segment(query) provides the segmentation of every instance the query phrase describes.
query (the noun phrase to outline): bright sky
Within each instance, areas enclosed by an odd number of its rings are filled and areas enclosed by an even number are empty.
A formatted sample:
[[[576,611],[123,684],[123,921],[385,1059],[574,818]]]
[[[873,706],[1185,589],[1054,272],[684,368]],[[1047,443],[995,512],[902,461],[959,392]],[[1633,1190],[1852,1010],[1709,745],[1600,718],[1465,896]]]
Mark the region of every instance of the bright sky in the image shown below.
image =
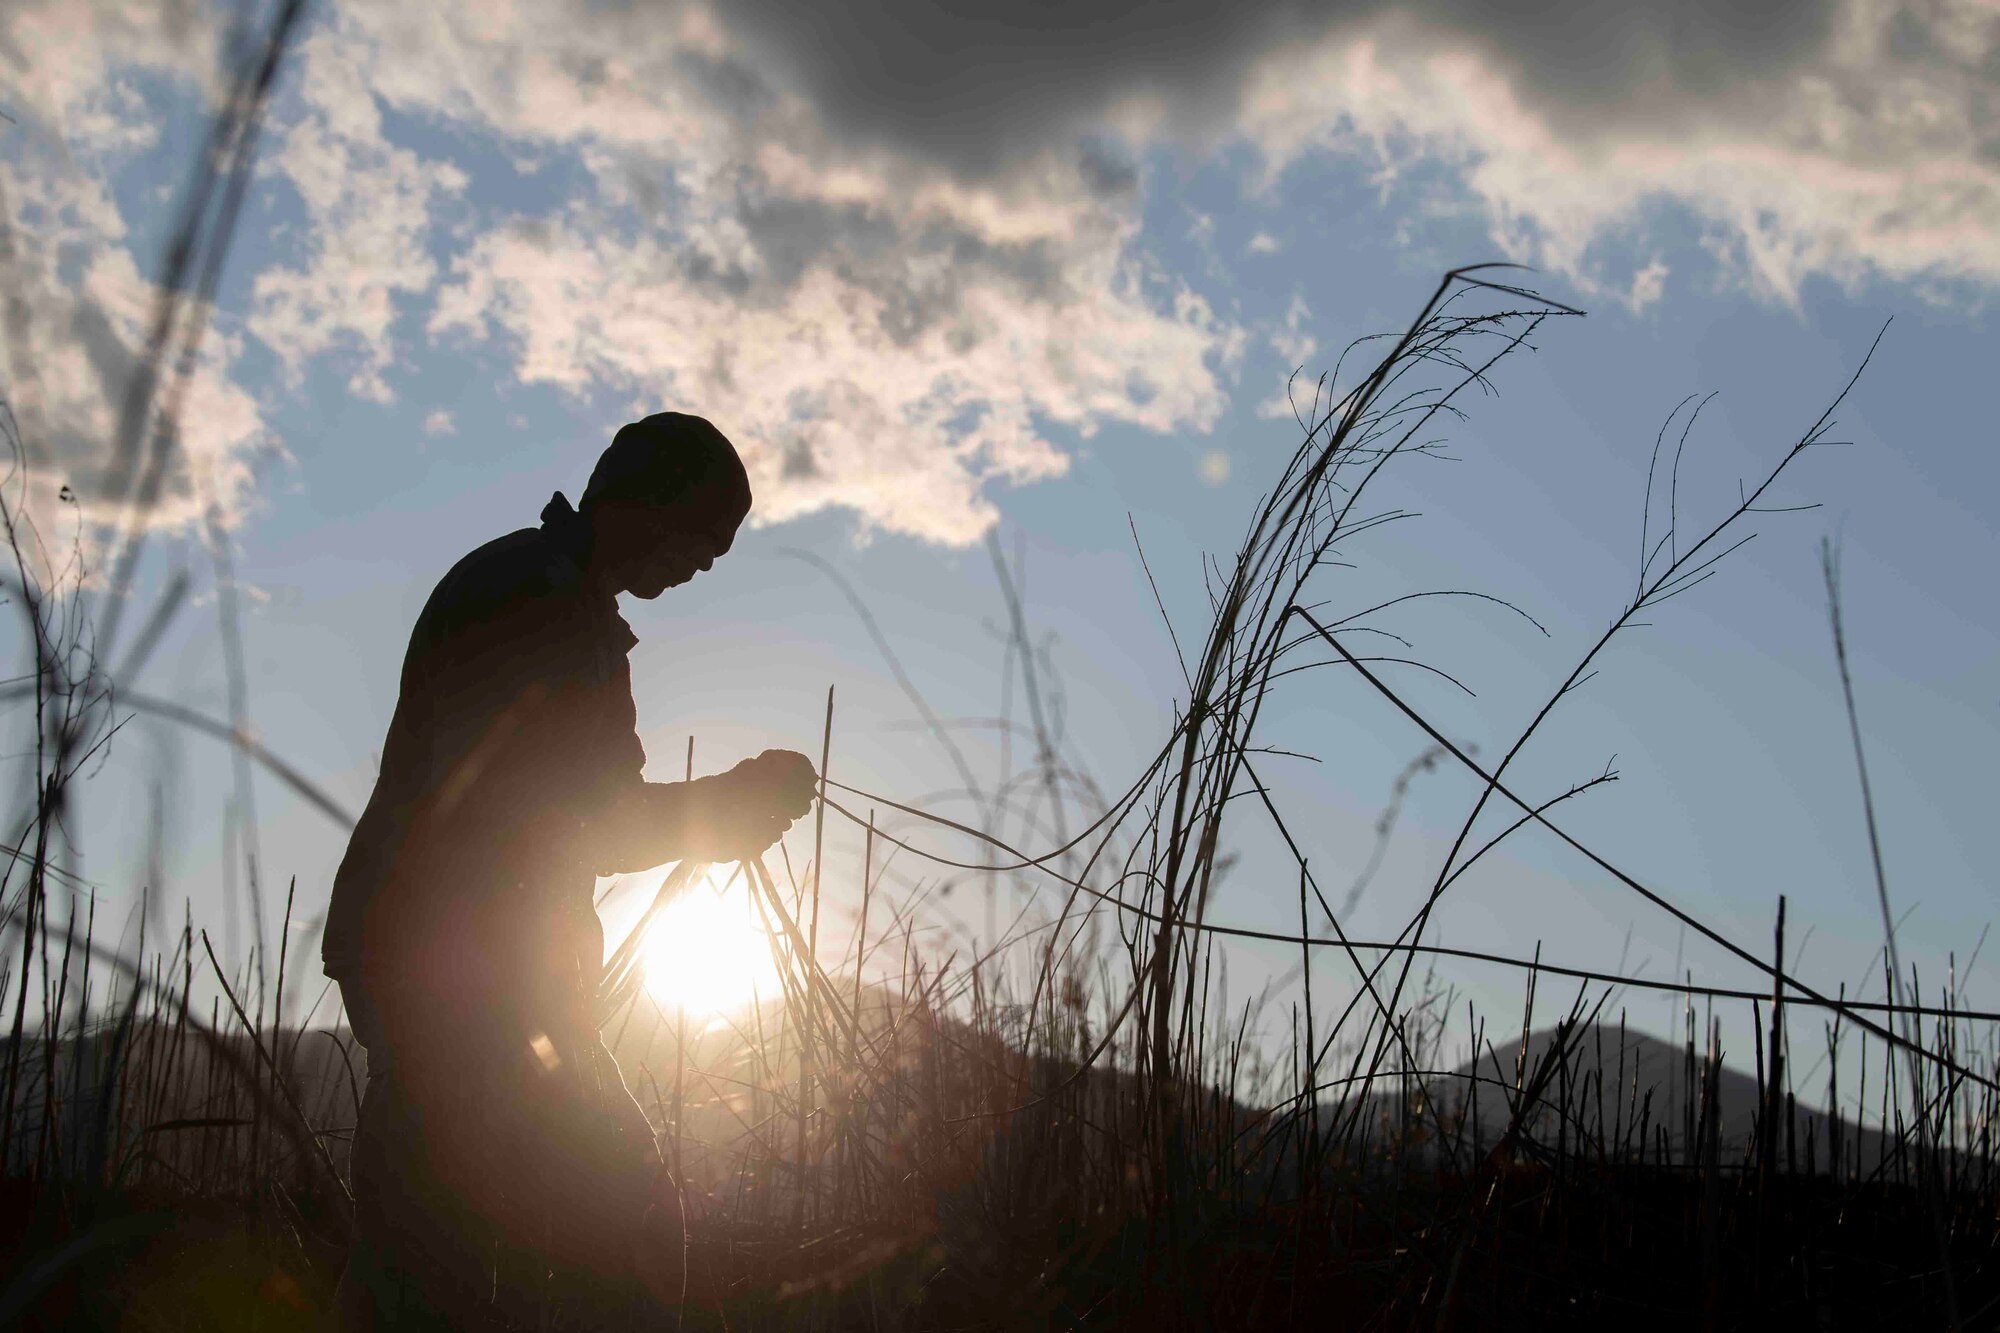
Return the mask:
[[[141,591],[187,566],[199,592],[135,687],[225,714],[212,562],[188,522],[214,504],[246,588],[250,706],[262,739],[354,809],[366,799],[410,622],[440,573],[583,479],[617,424],[661,408],[706,414],[742,447],[758,494],[757,525],[715,572],[655,603],[629,605],[642,727],[659,778],[678,777],[688,734],[703,772],[772,744],[816,752],[826,686],[836,686],[834,776],[906,801],[955,785],[847,601],[793,549],[832,563],[857,589],[938,714],[998,712],[1003,611],[984,538],[1024,552],[1030,615],[1062,680],[1072,757],[1116,790],[1165,734],[1180,681],[1131,543],[1137,527],[1184,642],[1204,628],[1201,553],[1226,555],[1298,434],[1280,400],[1287,372],[1322,373],[1353,337],[1400,329],[1448,266],[1503,257],[1536,266],[1541,290],[1591,313],[1549,326],[1448,435],[1456,462],[1412,460],[1375,497],[1423,516],[1366,538],[1328,591],[1348,611],[1418,588],[1466,588],[1516,600],[1551,636],[1500,610],[1438,600],[1379,618],[1479,697],[1412,672],[1396,679],[1455,737],[1497,754],[1630,592],[1648,453],[1676,403],[1711,391],[1678,483],[1689,521],[1715,514],[1809,425],[1894,318],[1828,449],[1801,460],[1780,501],[1825,508],[1769,518],[1724,572],[1621,641],[1520,769],[1524,786],[1552,793],[1616,760],[1623,781],[1572,806],[1567,825],[1674,900],[1759,948],[1783,892],[1810,979],[1857,988],[1881,939],[1817,564],[1821,536],[1843,536],[1851,648],[1906,957],[1935,982],[1993,917],[1990,827],[2000,735],[1992,294],[2000,269],[2000,14],[1979,3],[1222,5],[1038,6],[1032,33],[914,3],[605,5],[574,0],[355,0],[321,7],[281,83],[186,425],[186,454]],[[39,513],[63,482],[92,502],[215,75],[222,5],[26,0],[0,13],[0,171],[10,231],[6,390],[33,448]],[[1568,853],[1528,837],[1447,900],[1441,939],[1580,962],[1754,984]],[[218,922],[228,759],[210,740],[135,722],[82,793],[82,868],[122,920],[145,875],[149,788],[164,793],[166,898]],[[1267,740],[1321,758],[1272,770],[1316,866],[1336,886],[1368,857],[1371,823],[1423,738],[1365,690],[1321,672],[1271,715]],[[1470,788],[1442,773],[1419,779],[1397,849],[1347,926],[1357,936],[1393,935],[1441,858]],[[299,917],[319,914],[345,835],[264,777],[254,795],[268,893],[296,874]],[[1218,919],[1283,927],[1296,887],[1249,822]],[[1518,979],[1469,969],[1462,979],[1503,1008]],[[1290,963],[1246,948],[1237,977]],[[2000,1008],[2000,979],[1969,994]]]

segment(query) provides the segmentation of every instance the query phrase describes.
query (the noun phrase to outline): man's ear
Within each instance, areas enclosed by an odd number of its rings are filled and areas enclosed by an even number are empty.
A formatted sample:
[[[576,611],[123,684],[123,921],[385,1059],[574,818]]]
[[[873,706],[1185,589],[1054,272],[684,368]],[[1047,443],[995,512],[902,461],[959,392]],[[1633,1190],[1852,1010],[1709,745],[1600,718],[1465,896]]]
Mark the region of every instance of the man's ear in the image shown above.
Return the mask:
[[[594,535],[600,536],[613,535],[614,539],[623,538],[632,528],[632,510],[637,507],[632,501],[613,498],[600,498],[593,503],[590,509],[583,511],[586,518],[590,521]]]
[[[587,513],[596,559],[609,568],[623,566],[633,558],[635,526],[630,510],[634,507],[628,502],[614,499],[599,499]]]

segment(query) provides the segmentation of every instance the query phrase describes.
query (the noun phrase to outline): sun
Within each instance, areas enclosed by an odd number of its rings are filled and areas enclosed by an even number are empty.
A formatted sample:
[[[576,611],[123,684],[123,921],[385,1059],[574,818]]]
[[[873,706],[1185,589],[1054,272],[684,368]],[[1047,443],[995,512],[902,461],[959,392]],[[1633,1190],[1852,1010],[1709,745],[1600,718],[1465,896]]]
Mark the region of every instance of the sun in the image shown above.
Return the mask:
[[[781,993],[781,985],[768,936],[740,877],[725,891],[711,875],[702,877],[659,913],[649,930],[645,953],[645,988],[664,1007],[702,1016],[723,1013]]]

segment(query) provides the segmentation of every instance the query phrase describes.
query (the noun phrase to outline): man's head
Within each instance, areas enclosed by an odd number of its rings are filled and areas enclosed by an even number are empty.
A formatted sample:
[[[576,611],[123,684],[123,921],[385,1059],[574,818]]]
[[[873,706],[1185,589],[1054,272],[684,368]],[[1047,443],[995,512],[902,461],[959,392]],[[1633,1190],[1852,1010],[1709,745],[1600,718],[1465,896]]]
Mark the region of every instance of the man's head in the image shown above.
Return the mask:
[[[618,589],[648,600],[708,569],[715,558],[726,553],[752,502],[747,474],[733,446],[709,421],[697,416],[663,412],[621,427],[593,470],[579,507],[593,532],[592,566]]]

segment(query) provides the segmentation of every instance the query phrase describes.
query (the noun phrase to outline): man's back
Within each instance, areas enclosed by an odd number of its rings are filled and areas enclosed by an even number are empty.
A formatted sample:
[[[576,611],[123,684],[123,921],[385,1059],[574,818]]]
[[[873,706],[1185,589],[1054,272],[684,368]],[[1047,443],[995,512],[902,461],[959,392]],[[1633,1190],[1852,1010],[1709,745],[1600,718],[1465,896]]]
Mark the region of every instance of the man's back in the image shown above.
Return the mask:
[[[336,876],[322,953],[333,977],[445,975],[476,985],[482,974],[526,964],[521,954],[579,891],[588,910],[589,849],[578,845],[581,820],[641,781],[644,754],[637,739],[626,654],[633,640],[609,593],[590,587],[582,573],[588,539],[565,501],[545,509],[543,527],[519,530],[480,547],[457,563],[435,588],[413,629],[377,783]]]

